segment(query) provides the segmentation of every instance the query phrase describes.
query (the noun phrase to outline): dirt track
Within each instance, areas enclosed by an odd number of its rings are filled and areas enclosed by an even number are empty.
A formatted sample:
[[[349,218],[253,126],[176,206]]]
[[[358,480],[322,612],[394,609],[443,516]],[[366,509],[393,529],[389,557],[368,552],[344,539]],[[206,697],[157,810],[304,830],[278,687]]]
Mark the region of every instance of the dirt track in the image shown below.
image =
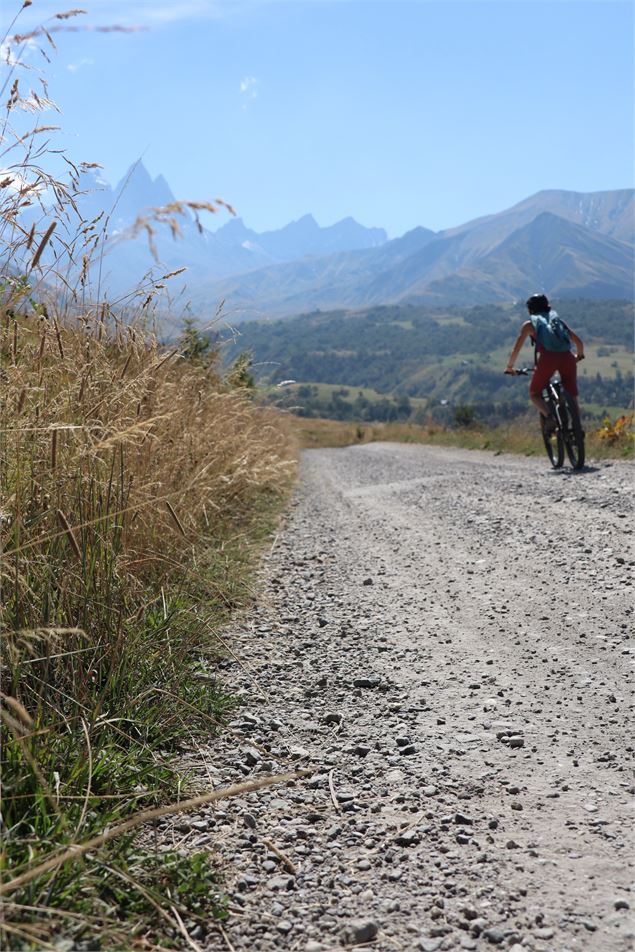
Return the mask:
[[[263,567],[263,598],[233,640],[242,664],[228,664],[227,677],[246,702],[232,726],[236,740],[225,745],[223,765],[210,775],[215,784],[287,768],[289,762],[317,770],[311,779],[234,801],[222,811],[182,819],[178,830],[191,848],[222,843],[232,899],[225,940],[214,928],[198,939],[209,949],[297,950],[339,949],[372,937],[380,951],[450,949],[625,950],[633,947],[632,755],[633,575],[632,466],[602,462],[579,474],[549,471],[546,460],[405,445],[374,444],[304,453],[300,485],[287,521]],[[293,876],[268,844],[273,844],[296,868]]]

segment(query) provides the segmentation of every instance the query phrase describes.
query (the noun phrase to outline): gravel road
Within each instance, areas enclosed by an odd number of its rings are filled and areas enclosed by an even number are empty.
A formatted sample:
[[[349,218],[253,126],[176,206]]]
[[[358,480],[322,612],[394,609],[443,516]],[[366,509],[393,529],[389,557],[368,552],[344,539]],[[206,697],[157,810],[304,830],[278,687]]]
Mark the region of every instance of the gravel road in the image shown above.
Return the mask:
[[[214,785],[284,770],[290,763],[316,771],[309,778],[225,803],[224,808],[178,819],[170,835],[189,848],[220,848],[226,868],[231,914],[223,929],[196,930],[195,939],[210,952],[218,950],[323,950],[370,945],[379,952],[462,949],[626,951],[634,945],[632,774],[633,569],[632,466],[617,462],[596,463],[581,473],[550,471],[545,460],[450,449],[380,444],[303,453],[299,486],[284,525],[262,567],[262,597],[230,638],[239,660],[225,663],[227,681],[245,701],[206,774]]]

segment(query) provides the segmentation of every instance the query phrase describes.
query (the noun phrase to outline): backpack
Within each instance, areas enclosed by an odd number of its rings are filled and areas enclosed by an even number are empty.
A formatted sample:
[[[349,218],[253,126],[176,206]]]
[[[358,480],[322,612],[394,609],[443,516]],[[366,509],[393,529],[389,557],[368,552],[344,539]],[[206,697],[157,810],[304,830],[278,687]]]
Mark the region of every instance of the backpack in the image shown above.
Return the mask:
[[[535,333],[535,342],[547,351],[554,352],[565,352],[571,350],[571,340],[569,331],[565,323],[560,319],[555,311],[551,310],[545,313],[531,316],[531,320]]]

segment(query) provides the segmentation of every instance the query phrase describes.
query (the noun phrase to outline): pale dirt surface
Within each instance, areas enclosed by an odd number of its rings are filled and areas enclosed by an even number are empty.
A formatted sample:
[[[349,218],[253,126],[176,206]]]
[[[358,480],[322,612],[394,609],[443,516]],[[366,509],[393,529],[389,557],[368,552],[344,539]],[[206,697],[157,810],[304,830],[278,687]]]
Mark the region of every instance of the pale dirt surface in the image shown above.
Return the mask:
[[[227,683],[245,702],[232,723],[234,736],[214,744],[207,776],[216,785],[286,769],[289,763],[314,769],[313,777],[226,803],[219,810],[178,818],[169,838],[183,848],[219,848],[225,860],[231,913],[223,937],[215,927],[197,931],[197,942],[211,950],[301,950],[344,949],[377,933],[370,947],[379,950],[491,949],[621,952],[634,947],[633,726],[633,467],[624,463],[599,462],[581,473],[551,471],[546,460],[410,445],[372,444],[348,449],[309,451],[303,455],[299,487],[282,530],[262,567],[263,594],[256,608],[229,637],[241,661],[226,663]],[[292,876],[263,840],[275,845],[296,868]]]

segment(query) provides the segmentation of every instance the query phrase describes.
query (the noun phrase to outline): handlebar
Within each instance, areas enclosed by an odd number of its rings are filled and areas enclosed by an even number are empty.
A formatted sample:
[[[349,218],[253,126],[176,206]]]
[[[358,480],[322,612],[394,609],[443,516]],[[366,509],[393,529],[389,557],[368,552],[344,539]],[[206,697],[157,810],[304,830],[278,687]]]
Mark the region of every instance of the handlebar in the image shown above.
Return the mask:
[[[524,368],[514,368],[510,370],[505,369],[504,374],[512,376],[518,376],[522,375],[524,376],[532,374],[533,370],[532,368],[522,367]],[[585,359],[585,355],[583,354],[580,355],[576,354],[576,362],[579,362]]]

